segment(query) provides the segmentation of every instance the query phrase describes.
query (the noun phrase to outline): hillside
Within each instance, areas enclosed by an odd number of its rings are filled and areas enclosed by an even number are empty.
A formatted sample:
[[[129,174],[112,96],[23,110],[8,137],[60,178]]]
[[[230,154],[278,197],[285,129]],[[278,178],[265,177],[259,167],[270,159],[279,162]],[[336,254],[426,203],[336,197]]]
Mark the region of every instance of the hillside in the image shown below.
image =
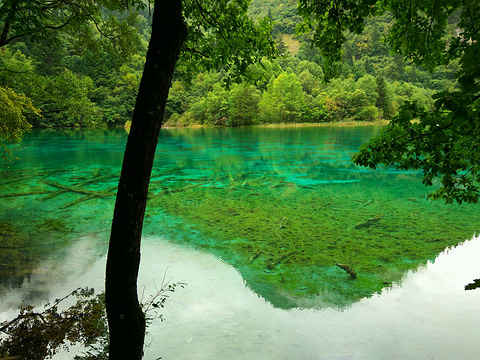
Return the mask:
[[[389,48],[381,41],[391,25],[389,16],[368,19],[363,35],[346,34],[347,40],[343,47],[343,60],[338,66],[338,76],[325,83],[323,57],[310,43],[309,34],[297,35],[295,30],[302,20],[297,13],[295,0],[253,0],[249,12],[253,20],[269,17],[271,24],[271,34],[275,41],[278,52],[277,59],[265,59],[249,68],[242,83],[223,84],[227,74],[222,70],[200,73],[191,80],[178,71],[172,86],[165,116],[165,123],[172,126],[205,125],[236,126],[277,123],[310,123],[344,121],[377,121],[391,118],[406,99],[413,101],[422,109],[427,110],[432,107],[432,94],[452,85],[452,76],[457,68],[456,64],[439,68],[433,74],[396,56],[390,55]],[[150,30],[149,13],[145,11],[139,15],[135,24],[137,36],[131,39],[133,53],[125,54],[105,41],[97,42],[95,50],[74,36],[63,34],[44,40],[14,42],[2,48],[0,68],[10,70],[0,72],[0,84],[26,96],[31,99],[33,106],[41,110],[42,117],[33,113],[28,116],[29,123],[37,127],[59,127],[70,126],[91,127],[123,125],[131,116],[143,68]]]

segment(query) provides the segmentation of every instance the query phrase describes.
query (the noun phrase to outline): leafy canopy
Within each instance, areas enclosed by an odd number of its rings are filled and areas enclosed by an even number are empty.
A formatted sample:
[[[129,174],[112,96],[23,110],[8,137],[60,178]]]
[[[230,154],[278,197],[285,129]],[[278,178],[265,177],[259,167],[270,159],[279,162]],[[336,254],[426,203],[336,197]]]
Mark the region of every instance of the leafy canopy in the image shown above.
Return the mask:
[[[299,31],[313,30],[313,43],[320,47],[327,59],[327,75],[332,76],[335,68],[334,64],[341,59],[341,45],[345,40],[344,31],[349,30],[355,33],[362,33],[366,17],[390,12],[395,21],[385,38],[393,51],[421,66],[431,69],[455,60],[459,61],[460,69],[456,74],[456,85],[435,95],[435,110],[430,112],[424,111],[413,102],[406,102],[400,112],[381,134],[362,147],[359,153],[352,157],[356,164],[375,168],[381,164],[400,169],[422,169],[424,185],[435,185],[438,189],[430,196],[444,199],[447,203],[478,202],[480,195],[478,178],[480,170],[480,123],[479,118],[480,98],[480,5],[477,0],[343,0],[336,1],[324,0],[299,0],[299,9],[306,22]]]
[[[117,50],[125,54],[131,54],[135,52],[139,41],[135,30],[132,26],[136,19],[137,14],[135,10],[146,7],[144,2],[140,0],[129,1],[125,0],[79,0],[75,1],[63,0],[52,1],[48,0],[31,1],[27,0],[8,0],[0,2],[0,48],[14,41],[27,39],[34,41],[52,38],[56,32],[61,31],[71,35],[79,43],[93,47],[102,38],[109,39]]]
[[[0,155],[4,160],[8,160],[12,158],[11,150],[6,146],[9,144],[19,143],[24,133],[30,130],[31,126],[27,121],[24,112],[30,112],[39,115],[39,110],[34,107],[29,99],[25,95],[16,93],[12,90],[8,88],[0,86]]]
[[[270,33],[272,27],[267,18],[255,22],[248,16],[247,12],[250,0],[221,1],[215,0],[184,0],[183,5],[185,22],[187,26],[188,34],[183,46],[183,50],[177,67],[184,74],[191,77],[201,72],[209,70],[225,70],[225,83],[239,82],[246,73],[249,65],[260,62],[263,57],[273,57],[276,53],[275,46]]]

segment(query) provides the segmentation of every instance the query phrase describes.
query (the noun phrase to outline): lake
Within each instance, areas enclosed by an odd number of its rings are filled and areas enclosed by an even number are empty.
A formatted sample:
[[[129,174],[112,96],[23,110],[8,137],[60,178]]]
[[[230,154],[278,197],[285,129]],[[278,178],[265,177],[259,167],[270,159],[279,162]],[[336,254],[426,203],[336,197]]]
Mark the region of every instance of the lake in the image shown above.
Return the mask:
[[[480,290],[466,291],[462,287],[480,275],[479,205],[447,205],[429,200],[419,172],[397,171],[385,167],[375,171],[354,166],[349,159],[359,146],[380,131],[380,126],[341,127],[205,129],[162,129],[154,167],[145,222],[140,279],[141,293],[150,294],[165,276],[188,284],[171,295],[164,310],[166,322],[155,322],[149,329],[146,359],[193,359],[390,359],[394,358],[471,359],[480,357],[477,345],[480,340]],[[106,251],[115,195],[126,138],[124,130],[70,131],[66,132],[36,131],[27,136],[15,154],[21,159],[2,166],[0,181],[0,322],[12,316],[22,301],[36,304],[64,295],[79,286],[92,286],[102,291]],[[356,271],[355,280],[336,263]]]

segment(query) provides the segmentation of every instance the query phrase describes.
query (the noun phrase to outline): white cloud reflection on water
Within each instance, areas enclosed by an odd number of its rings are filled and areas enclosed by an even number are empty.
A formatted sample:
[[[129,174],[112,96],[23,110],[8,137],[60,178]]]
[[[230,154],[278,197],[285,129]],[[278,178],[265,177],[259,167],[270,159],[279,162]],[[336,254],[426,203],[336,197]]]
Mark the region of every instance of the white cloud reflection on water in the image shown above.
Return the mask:
[[[396,286],[380,295],[365,299],[342,311],[330,309],[318,310],[282,310],[274,308],[247,288],[237,271],[211,255],[155,238],[144,239],[139,284],[146,284],[145,296],[154,292],[154,284],[160,285],[166,269],[168,278],[172,277],[174,282],[183,281],[189,284],[183,289],[179,289],[170,296],[163,311],[166,321],[154,323],[148,330],[145,359],[186,360],[248,359],[252,360],[303,359],[480,359],[480,289],[465,292],[464,285],[480,277],[480,238],[476,238],[441,254],[434,263],[406,276],[401,286]],[[60,297],[79,286],[94,286],[98,292],[103,290],[105,257],[99,260],[97,240],[86,238],[74,244],[68,261],[49,260],[22,289],[11,291],[0,298],[0,322],[12,316],[21,299],[50,289],[52,298]],[[62,275],[55,282],[46,280],[53,273]],[[73,359],[71,353],[59,355],[54,359]]]

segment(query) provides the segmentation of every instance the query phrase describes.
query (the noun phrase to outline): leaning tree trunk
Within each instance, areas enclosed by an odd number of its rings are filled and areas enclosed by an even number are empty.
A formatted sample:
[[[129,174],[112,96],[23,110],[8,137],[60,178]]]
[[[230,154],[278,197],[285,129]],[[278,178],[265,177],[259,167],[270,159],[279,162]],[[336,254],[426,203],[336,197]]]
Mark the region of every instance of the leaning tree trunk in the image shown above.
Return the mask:
[[[140,260],[140,243],[149,182],[157,143],[173,73],[180,49],[187,33],[182,14],[182,0],[156,0],[153,17],[152,32],[144,70],[137,97],[123,163],[116,200],[107,260],[106,277],[106,306],[110,337],[110,360],[126,359],[133,360],[142,359],[145,331],[145,316],[138,302],[137,289],[137,278]]]

